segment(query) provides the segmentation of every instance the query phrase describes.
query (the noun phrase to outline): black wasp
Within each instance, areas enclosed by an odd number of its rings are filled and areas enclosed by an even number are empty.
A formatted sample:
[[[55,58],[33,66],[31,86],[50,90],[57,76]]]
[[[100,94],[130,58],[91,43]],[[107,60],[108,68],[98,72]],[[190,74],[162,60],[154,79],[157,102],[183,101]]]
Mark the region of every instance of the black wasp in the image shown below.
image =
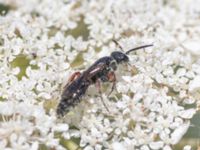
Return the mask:
[[[117,65],[125,62],[126,64],[129,60],[129,59],[127,55],[131,52],[136,50],[152,46],[154,45],[145,45],[143,46],[137,47],[129,50],[126,52],[116,51],[112,52],[110,56],[106,56],[99,59],[91,66],[86,70],[81,73],[82,72],[75,72],[70,78],[64,89],[63,94],[62,92],[60,103],[58,104],[57,111],[57,115],[62,116],[66,115],[64,114],[68,112],[69,112],[71,108],[80,102],[82,97],[86,92],[89,86],[93,84],[95,84],[98,88],[99,93],[101,94],[100,83],[103,82],[112,82],[112,88],[109,94],[110,95],[112,91],[113,91],[115,87],[116,81],[115,71],[117,70]],[[120,46],[115,40],[114,42]],[[101,97],[101,99],[105,107],[105,105],[103,101]],[[108,111],[107,107],[106,108]]]

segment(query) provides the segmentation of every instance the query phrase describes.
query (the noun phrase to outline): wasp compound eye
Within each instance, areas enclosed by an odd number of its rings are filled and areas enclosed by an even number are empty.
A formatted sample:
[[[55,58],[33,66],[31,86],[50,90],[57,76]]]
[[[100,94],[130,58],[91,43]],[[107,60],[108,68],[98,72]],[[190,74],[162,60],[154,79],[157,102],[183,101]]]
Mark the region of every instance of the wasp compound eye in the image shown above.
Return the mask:
[[[118,64],[124,62],[128,62],[129,60],[128,56],[125,54],[119,51],[116,51],[111,53],[111,57],[113,57],[116,61]]]

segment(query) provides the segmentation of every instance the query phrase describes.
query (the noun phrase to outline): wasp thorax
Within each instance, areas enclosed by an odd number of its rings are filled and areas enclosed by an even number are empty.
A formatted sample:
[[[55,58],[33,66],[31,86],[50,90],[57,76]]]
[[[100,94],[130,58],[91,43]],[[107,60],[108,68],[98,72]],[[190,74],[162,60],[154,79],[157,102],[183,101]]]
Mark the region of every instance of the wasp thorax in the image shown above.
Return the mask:
[[[113,57],[116,61],[117,63],[128,62],[129,60],[128,56],[125,54],[119,51],[115,51],[111,53],[111,57]]]

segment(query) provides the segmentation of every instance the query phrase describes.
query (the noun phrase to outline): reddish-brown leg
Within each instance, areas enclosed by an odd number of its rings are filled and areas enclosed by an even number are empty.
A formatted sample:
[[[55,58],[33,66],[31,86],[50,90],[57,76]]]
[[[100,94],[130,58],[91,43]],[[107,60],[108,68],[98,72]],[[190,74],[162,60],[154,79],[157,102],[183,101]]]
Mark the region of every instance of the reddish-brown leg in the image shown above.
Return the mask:
[[[97,88],[100,95],[100,98],[104,106],[109,113],[109,110],[104,101],[103,100],[101,88],[101,85],[100,80],[97,80],[95,84],[95,85]]]
[[[68,80],[67,84],[64,86],[64,88],[70,84],[72,82],[78,78],[81,74],[81,73],[77,71],[78,72],[73,73]]]
[[[76,72],[72,74],[68,81],[69,82],[71,82],[78,78],[81,74],[80,72]]]
[[[111,90],[108,95],[108,97],[109,97],[111,93],[112,93],[116,86],[116,77],[114,72],[109,72],[107,76],[109,80],[109,81],[113,83],[112,86]]]

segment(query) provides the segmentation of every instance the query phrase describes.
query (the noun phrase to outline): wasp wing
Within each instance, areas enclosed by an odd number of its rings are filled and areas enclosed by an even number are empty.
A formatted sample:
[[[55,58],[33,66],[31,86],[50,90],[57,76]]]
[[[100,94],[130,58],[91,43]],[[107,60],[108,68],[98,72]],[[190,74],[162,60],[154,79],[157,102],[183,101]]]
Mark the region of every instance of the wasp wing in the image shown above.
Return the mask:
[[[96,75],[97,74],[103,71],[107,66],[108,65],[103,62],[99,62],[101,63],[95,64],[93,65],[89,68],[83,73],[86,77],[86,78],[90,78],[89,79]]]

